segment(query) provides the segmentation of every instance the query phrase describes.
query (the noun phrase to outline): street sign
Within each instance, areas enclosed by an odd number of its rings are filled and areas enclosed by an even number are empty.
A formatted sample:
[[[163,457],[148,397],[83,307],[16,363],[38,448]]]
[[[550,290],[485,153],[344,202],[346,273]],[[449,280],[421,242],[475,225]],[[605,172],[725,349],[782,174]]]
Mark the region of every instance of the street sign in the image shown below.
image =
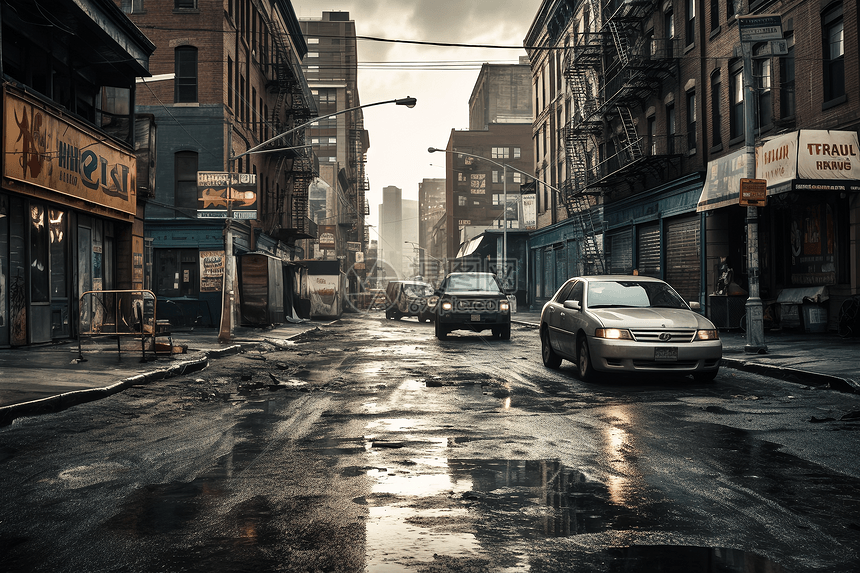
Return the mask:
[[[741,178],[740,182],[739,205],[746,206],[765,207],[767,198],[767,180],[763,179],[757,179]]]
[[[229,213],[233,219],[241,219],[252,220],[257,218],[257,183],[256,174],[202,171],[197,171],[198,203],[197,218],[227,218]]]
[[[760,42],[774,40],[782,40],[783,36],[781,22],[781,15],[775,14],[770,15],[762,15],[738,16],[737,19],[741,42]]]

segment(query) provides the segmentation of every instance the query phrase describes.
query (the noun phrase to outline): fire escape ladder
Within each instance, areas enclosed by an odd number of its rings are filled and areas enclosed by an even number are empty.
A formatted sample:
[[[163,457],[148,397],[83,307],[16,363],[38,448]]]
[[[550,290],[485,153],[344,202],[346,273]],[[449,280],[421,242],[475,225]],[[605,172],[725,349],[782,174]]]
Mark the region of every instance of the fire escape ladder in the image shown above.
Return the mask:
[[[636,161],[643,157],[643,151],[641,145],[641,140],[638,135],[631,110],[627,107],[622,106],[618,106],[617,111],[623,126],[623,131],[625,139],[622,144],[627,160],[631,163]]]
[[[607,25],[611,34],[619,60],[622,66],[627,66],[629,62],[629,51],[625,35],[619,29],[618,22],[612,19],[608,19]]]

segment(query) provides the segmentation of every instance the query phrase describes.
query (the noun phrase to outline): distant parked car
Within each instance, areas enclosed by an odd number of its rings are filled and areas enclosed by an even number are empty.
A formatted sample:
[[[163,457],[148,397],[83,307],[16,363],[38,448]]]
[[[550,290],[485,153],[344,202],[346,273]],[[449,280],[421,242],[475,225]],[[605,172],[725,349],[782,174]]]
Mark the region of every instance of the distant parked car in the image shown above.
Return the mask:
[[[699,309],[699,303],[688,303],[667,283],[659,279],[642,276],[585,276],[569,279],[544,306],[541,314],[540,331],[543,363],[549,368],[558,368],[564,358],[577,364],[580,379],[592,380],[598,372],[621,372],[690,374],[698,381],[711,381],[717,376],[722,356],[722,346],[717,327],[709,320],[692,309]]]
[[[435,304],[434,287],[428,283],[417,281],[389,281],[386,290],[386,295],[388,302],[386,309],[386,319],[398,319],[403,317],[416,316],[420,322],[432,320]]]
[[[455,330],[468,330],[476,332],[491,330],[494,337],[506,340],[510,338],[511,326],[510,306],[506,295],[495,276],[491,273],[477,272],[456,272],[448,274],[437,291],[438,300],[436,304],[435,331],[437,339],[445,339],[449,333]]]

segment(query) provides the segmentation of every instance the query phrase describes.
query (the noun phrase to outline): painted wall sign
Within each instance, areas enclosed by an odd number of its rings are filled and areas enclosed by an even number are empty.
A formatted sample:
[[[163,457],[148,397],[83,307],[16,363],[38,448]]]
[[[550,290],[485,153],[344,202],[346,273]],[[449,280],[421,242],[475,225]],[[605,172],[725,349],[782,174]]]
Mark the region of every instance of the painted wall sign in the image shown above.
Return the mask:
[[[3,175],[8,178],[47,189],[128,214],[136,213],[136,156],[105,140],[104,135],[54,113],[42,104],[19,96],[7,88],[4,109],[3,146]]]

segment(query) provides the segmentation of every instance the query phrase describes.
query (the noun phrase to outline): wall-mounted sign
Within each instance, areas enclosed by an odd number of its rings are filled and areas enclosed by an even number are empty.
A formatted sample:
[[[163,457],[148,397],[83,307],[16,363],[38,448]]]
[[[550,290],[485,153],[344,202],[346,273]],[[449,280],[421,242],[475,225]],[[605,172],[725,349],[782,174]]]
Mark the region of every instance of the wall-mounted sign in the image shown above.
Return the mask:
[[[782,40],[783,36],[781,22],[781,15],[777,14],[761,15],[739,16],[735,19],[737,19],[741,42],[762,42],[772,40]]]
[[[222,289],[225,264],[225,251],[200,251],[199,255],[200,267],[200,292],[220,292]]]
[[[225,218],[252,220],[257,218],[257,185],[256,174],[203,171],[199,171],[197,175],[198,197],[198,218]]]
[[[739,204],[743,206],[748,206],[765,207],[767,200],[767,180],[763,179],[759,179],[741,178],[740,185]]]
[[[332,225],[319,225],[319,243],[320,249],[327,250],[334,250],[336,247],[336,226]]]
[[[136,156],[105,140],[103,136],[67,118],[56,115],[42,103],[32,102],[16,94],[7,86],[4,109],[2,173],[5,177],[132,215],[136,212],[136,181],[137,165]]]

